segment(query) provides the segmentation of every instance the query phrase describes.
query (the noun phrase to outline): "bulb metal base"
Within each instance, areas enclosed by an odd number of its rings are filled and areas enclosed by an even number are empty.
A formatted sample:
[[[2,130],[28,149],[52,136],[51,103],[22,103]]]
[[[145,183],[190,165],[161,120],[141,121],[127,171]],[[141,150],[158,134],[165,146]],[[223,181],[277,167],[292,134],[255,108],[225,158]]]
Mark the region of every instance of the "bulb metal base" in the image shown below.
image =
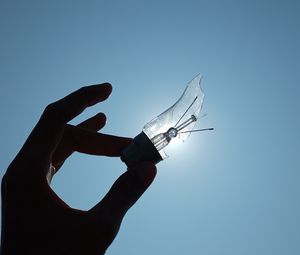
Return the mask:
[[[125,148],[122,152],[121,159],[128,167],[134,166],[136,164],[140,162],[147,161],[154,162],[152,163],[156,164],[162,160],[162,158],[160,154],[146,134],[142,132],[134,138],[132,143]]]

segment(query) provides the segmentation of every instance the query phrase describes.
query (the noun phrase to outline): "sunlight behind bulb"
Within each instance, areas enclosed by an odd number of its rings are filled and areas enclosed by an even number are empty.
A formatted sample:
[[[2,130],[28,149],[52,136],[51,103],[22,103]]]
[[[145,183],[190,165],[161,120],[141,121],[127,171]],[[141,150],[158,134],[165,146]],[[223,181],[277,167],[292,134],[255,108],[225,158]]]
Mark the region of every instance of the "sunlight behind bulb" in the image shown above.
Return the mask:
[[[131,166],[142,161],[150,161],[156,164],[156,163],[168,157],[167,156],[164,150],[170,143],[172,140],[172,143],[179,139],[184,142],[192,132],[195,132],[207,130],[214,130],[211,128],[193,130],[203,105],[204,95],[200,85],[202,77],[200,74],[188,83],[188,84],[182,95],[176,103],[168,109],[145,125],[142,132],[134,138],[132,143],[127,147],[126,147],[122,153],[121,159],[129,166]]]

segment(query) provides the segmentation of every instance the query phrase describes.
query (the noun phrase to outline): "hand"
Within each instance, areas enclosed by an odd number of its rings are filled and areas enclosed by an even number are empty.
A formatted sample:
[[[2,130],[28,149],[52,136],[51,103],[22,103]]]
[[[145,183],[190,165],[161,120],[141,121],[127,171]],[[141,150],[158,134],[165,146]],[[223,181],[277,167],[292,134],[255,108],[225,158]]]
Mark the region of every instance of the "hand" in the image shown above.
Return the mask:
[[[132,139],[96,133],[105,125],[106,116],[101,113],[85,121],[77,126],[66,124],[72,119],[79,114],[86,108],[104,100],[110,95],[112,88],[110,84],[104,84],[85,87],[78,90],[58,101],[47,106],[42,116],[13,162],[9,166],[5,175],[2,180],[2,226],[1,255],[28,254],[32,255],[85,254],[103,254],[114,239],[117,233],[123,218],[128,209],[135,203],[152,182],[156,174],[156,169],[154,165],[146,162],[136,166],[119,177],[102,201],[88,211],[83,211],[71,208],[55,194],[49,185],[52,177],[62,165],[67,158],[75,151],[94,155],[119,156],[122,149],[130,143]]]

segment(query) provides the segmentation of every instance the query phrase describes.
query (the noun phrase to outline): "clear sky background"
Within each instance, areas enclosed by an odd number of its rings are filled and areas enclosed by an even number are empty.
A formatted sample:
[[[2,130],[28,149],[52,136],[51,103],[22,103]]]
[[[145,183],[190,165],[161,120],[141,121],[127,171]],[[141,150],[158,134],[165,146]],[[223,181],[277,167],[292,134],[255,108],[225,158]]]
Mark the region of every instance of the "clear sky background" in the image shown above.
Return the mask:
[[[28,1],[1,0],[0,5],[0,84],[1,88],[0,113],[1,118],[0,167],[1,176],[24,142],[46,105],[83,86],[107,81],[113,83],[113,93],[105,103],[90,108],[71,123],[77,123],[100,111],[105,112],[109,120],[102,132],[133,137],[141,131],[143,125],[174,103],[183,91],[188,81],[201,72],[204,76],[202,86],[206,95],[203,111],[207,116],[198,123],[198,127],[215,127],[215,131],[192,135],[185,143],[171,147],[168,159],[158,164],[158,174],[155,182],[125,217],[119,234],[107,252],[108,255],[158,254],[253,255],[300,255],[300,113],[300,69],[300,6],[299,1],[253,1],[193,1],[189,0],[181,1],[113,1]],[[107,158],[74,154],[54,179],[52,187],[68,204],[76,208],[88,209],[100,200],[113,182],[127,167],[117,158]]]

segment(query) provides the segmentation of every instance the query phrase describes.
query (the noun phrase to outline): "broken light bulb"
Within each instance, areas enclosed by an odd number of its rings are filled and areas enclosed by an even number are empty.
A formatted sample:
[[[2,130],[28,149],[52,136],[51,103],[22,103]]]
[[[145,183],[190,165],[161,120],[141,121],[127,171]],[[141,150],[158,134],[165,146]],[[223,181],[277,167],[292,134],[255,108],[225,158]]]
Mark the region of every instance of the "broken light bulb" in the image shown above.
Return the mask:
[[[195,132],[207,130],[213,130],[213,128],[201,129],[193,130],[201,110],[204,98],[204,94],[200,85],[202,77],[203,76],[199,75],[192,80],[191,79],[182,95],[176,103],[168,109],[145,125],[142,132],[134,138],[132,143],[123,150],[121,158],[126,164],[128,167],[142,161],[150,161],[156,164],[167,157],[163,149],[174,139],[178,137],[180,140],[185,141],[191,132]]]

